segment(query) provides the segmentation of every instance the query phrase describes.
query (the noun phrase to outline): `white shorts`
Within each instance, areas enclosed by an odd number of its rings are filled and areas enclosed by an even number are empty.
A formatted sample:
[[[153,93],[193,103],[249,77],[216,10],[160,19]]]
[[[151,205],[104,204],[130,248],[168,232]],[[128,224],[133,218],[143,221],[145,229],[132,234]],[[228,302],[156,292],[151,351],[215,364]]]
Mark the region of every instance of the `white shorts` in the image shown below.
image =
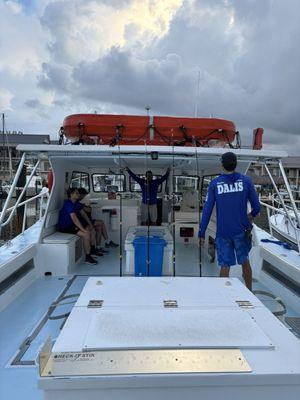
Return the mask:
[[[156,223],[157,221],[157,204],[148,205],[143,203],[141,205],[141,222],[143,223],[147,221],[148,217],[148,207],[149,209],[149,218],[152,223]]]

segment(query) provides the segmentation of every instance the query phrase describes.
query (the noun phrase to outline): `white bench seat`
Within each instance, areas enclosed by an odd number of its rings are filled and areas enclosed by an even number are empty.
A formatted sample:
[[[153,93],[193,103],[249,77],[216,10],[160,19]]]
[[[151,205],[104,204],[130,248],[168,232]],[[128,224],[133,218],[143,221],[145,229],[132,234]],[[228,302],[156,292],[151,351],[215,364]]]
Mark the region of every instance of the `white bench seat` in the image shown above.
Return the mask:
[[[63,233],[58,231],[53,233],[52,234],[47,236],[43,239],[43,243],[46,244],[68,244],[70,241],[75,240],[76,240],[78,236],[74,234],[67,233]]]
[[[36,257],[37,263],[42,266],[40,271],[43,273],[50,272],[54,275],[63,275],[68,274],[70,269],[74,267],[75,264],[79,262],[83,255],[83,246],[82,240],[78,235],[69,233],[64,233],[57,231],[56,232],[59,213],[59,209],[48,211],[45,222],[42,242],[38,249],[38,253]],[[52,256],[55,251],[55,258]]]
[[[60,210],[56,209],[48,212],[45,223],[45,229],[48,234],[44,237],[42,242],[45,244],[67,244],[71,242],[73,240],[78,238],[78,236],[74,234],[68,233],[64,233],[57,231],[56,230],[56,226],[58,222],[59,215],[59,211]]]

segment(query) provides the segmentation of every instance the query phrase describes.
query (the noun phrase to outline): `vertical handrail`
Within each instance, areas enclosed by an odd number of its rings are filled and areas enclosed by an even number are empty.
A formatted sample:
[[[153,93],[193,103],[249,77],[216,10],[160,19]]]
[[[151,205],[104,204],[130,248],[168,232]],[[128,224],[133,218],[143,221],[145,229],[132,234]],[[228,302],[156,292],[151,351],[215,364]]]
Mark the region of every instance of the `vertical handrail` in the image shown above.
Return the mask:
[[[270,218],[270,211],[269,207],[265,207],[267,208],[267,213],[269,228],[271,236],[275,236],[273,234],[273,229]]]
[[[27,202],[24,207],[23,221],[22,226],[22,234],[24,234],[25,229],[26,225],[27,213]]]
[[[40,162],[40,160],[38,160],[33,169],[30,175],[28,180],[23,188],[21,193],[18,198],[9,216],[5,222],[6,223],[2,223],[2,218],[0,220],[0,231],[1,233],[1,228],[9,223],[11,219],[19,205],[25,192],[26,192],[28,186],[37,168]],[[2,217],[2,213],[1,216]]]
[[[6,199],[2,210],[0,216],[0,235],[1,233],[3,220],[10,201],[11,199],[18,180],[20,175],[25,161],[26,155],[24,152],[23,154],[20,162],[15,176],[12,184],[9,191],[8,195]]]
[[[172,191],[172,226],[173,246],[173,275],[175,278],[176,274],[176,235],[175,216],[175,190],[177,181],[176,183],[175,181],[175,189],[174,186],[175,164],[174,142],[174,132],[173,127],[171,131],[172,133],[172,181],[171,185]]]
[[[286,175],[282,164],[281,160],[279,160],[278,163],[283,179],[289,196],[295,216],[298,227],[300,227],[300,217],[294,200],[290,186]]]
[[[122,210],[123,205],[122,196],[122,192],[123,188],[121,188],[121,183],[122,183],[121,179],[122,173],[121,159],[120,150],[120,140],[118,140],[118,153],[119,173],[120,190],[119,195],[119,215],[120,219],[119,228],[119,268],[120,277],[123,276],[123,243],[122,245],[123,237],[123,208]]]
[[[199,272],[199,276],[202,277],[202,247],[200,243],[198,245],[198,258]],[[199,179],[199,172],[198,155],[195,137],[193,137],[193,143],[195,150],[196,171],[197,179]],[[198,214],[199,228],[200,230],[201,216],[200,203],[200,199],[199,186],[197,188],[197,196]]]
[[[43,196],[41,196],[40,199],[40,205],[39,216],[39,220],[43,219],[42,218],[42,214],[43,200]]]

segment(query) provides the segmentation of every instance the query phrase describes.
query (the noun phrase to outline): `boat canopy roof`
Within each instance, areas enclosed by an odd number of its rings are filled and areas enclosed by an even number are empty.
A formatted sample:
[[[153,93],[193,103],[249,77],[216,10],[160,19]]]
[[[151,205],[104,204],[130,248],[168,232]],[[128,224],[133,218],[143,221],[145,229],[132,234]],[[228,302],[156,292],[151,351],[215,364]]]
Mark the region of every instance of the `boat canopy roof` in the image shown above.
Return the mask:
[[[237,156],[239,160],[248,161],[275,161],[286,157],[289,155],[284,151],[242,149],[211,147],[201,147],[161,146],[125,145],[112,147],[107,145],[100,146],[96,145],[29,145],[22,144],[17,146],[17,150],[33,154],[48,153],[49,156],[69,157],[70,156],[93,157],[101,155],[104,156],[115,156],[120,154],[127,157],[131,155],[133,157],[147,153],[159,153],[160,156],[172,157],[173,153],[178,157],[178,155],[190,157],[192,156],[207,160],[218,158],[224,153],[228,151],[234,152]]]
[[[237,154],[238,162],[238,171],[245,172],[251,162],[261,162],[276,163],[280,159],[288,155],[284,152],[279,152],[264,150],[221,148],[192,147],[170,146],[163,146],[123,145],[111,147],[112,146],[88,145],[19,145],[18,149],[25,152],[31,158],[50,158],[52,167],[58,165],[66,167],[68,164],[72,169],[81,167],[82,170],[97,171],[109,168],[120,168],[129,167],[137,172],[148,168],[158,173],[174,165],[174,173],[181,173],[201,175],[212,175],[220,173],[220,159],[222,154],[227,151],[232,151]]]

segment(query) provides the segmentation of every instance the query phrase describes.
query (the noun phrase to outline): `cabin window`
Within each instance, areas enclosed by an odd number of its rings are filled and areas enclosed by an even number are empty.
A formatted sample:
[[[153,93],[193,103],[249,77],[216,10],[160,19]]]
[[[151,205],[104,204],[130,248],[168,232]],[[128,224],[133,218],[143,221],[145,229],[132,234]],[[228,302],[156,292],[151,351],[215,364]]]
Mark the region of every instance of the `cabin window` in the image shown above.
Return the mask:
[[[70,184],[70,188],[83,188],[87,190],[88,193],[90,190],[89,178],[89,174],[82,172],[74,171],[73,170]]]
[[[130,191],[133,192],[141,192],[141,190],[140,186],[133,178],[129,177],[130,187]],[[161,178],[161,175],[154,175],[153,173],[153,180]],[[143,174],[137,174],[138,177],[145,179],[146,176]],[[158,193],[161,193],[162,189],[162,184],[160,184],[158,188]]]
[[[200,193],[201,193],[200,197],[202,201],[202,204],[204,204],[207,195],[208,189],[208,187],[211,181],[218,176],[219,176],[219,174],[217,175],[209,175],[203,176],[201,184],[201,188]]]
[[[97,173],[92,175],[92,180],[93,188],[94,192],[124,192],[126,188],[125,185],[125,175],[121,174],[103,174]]]
[[[174,175],[173,179],[173,184],[174,192],[178,194],[181,194],[186,191],[192,189],[197,190],[198,188],[199,182],[199,178],[200,177],[196,176]]]

